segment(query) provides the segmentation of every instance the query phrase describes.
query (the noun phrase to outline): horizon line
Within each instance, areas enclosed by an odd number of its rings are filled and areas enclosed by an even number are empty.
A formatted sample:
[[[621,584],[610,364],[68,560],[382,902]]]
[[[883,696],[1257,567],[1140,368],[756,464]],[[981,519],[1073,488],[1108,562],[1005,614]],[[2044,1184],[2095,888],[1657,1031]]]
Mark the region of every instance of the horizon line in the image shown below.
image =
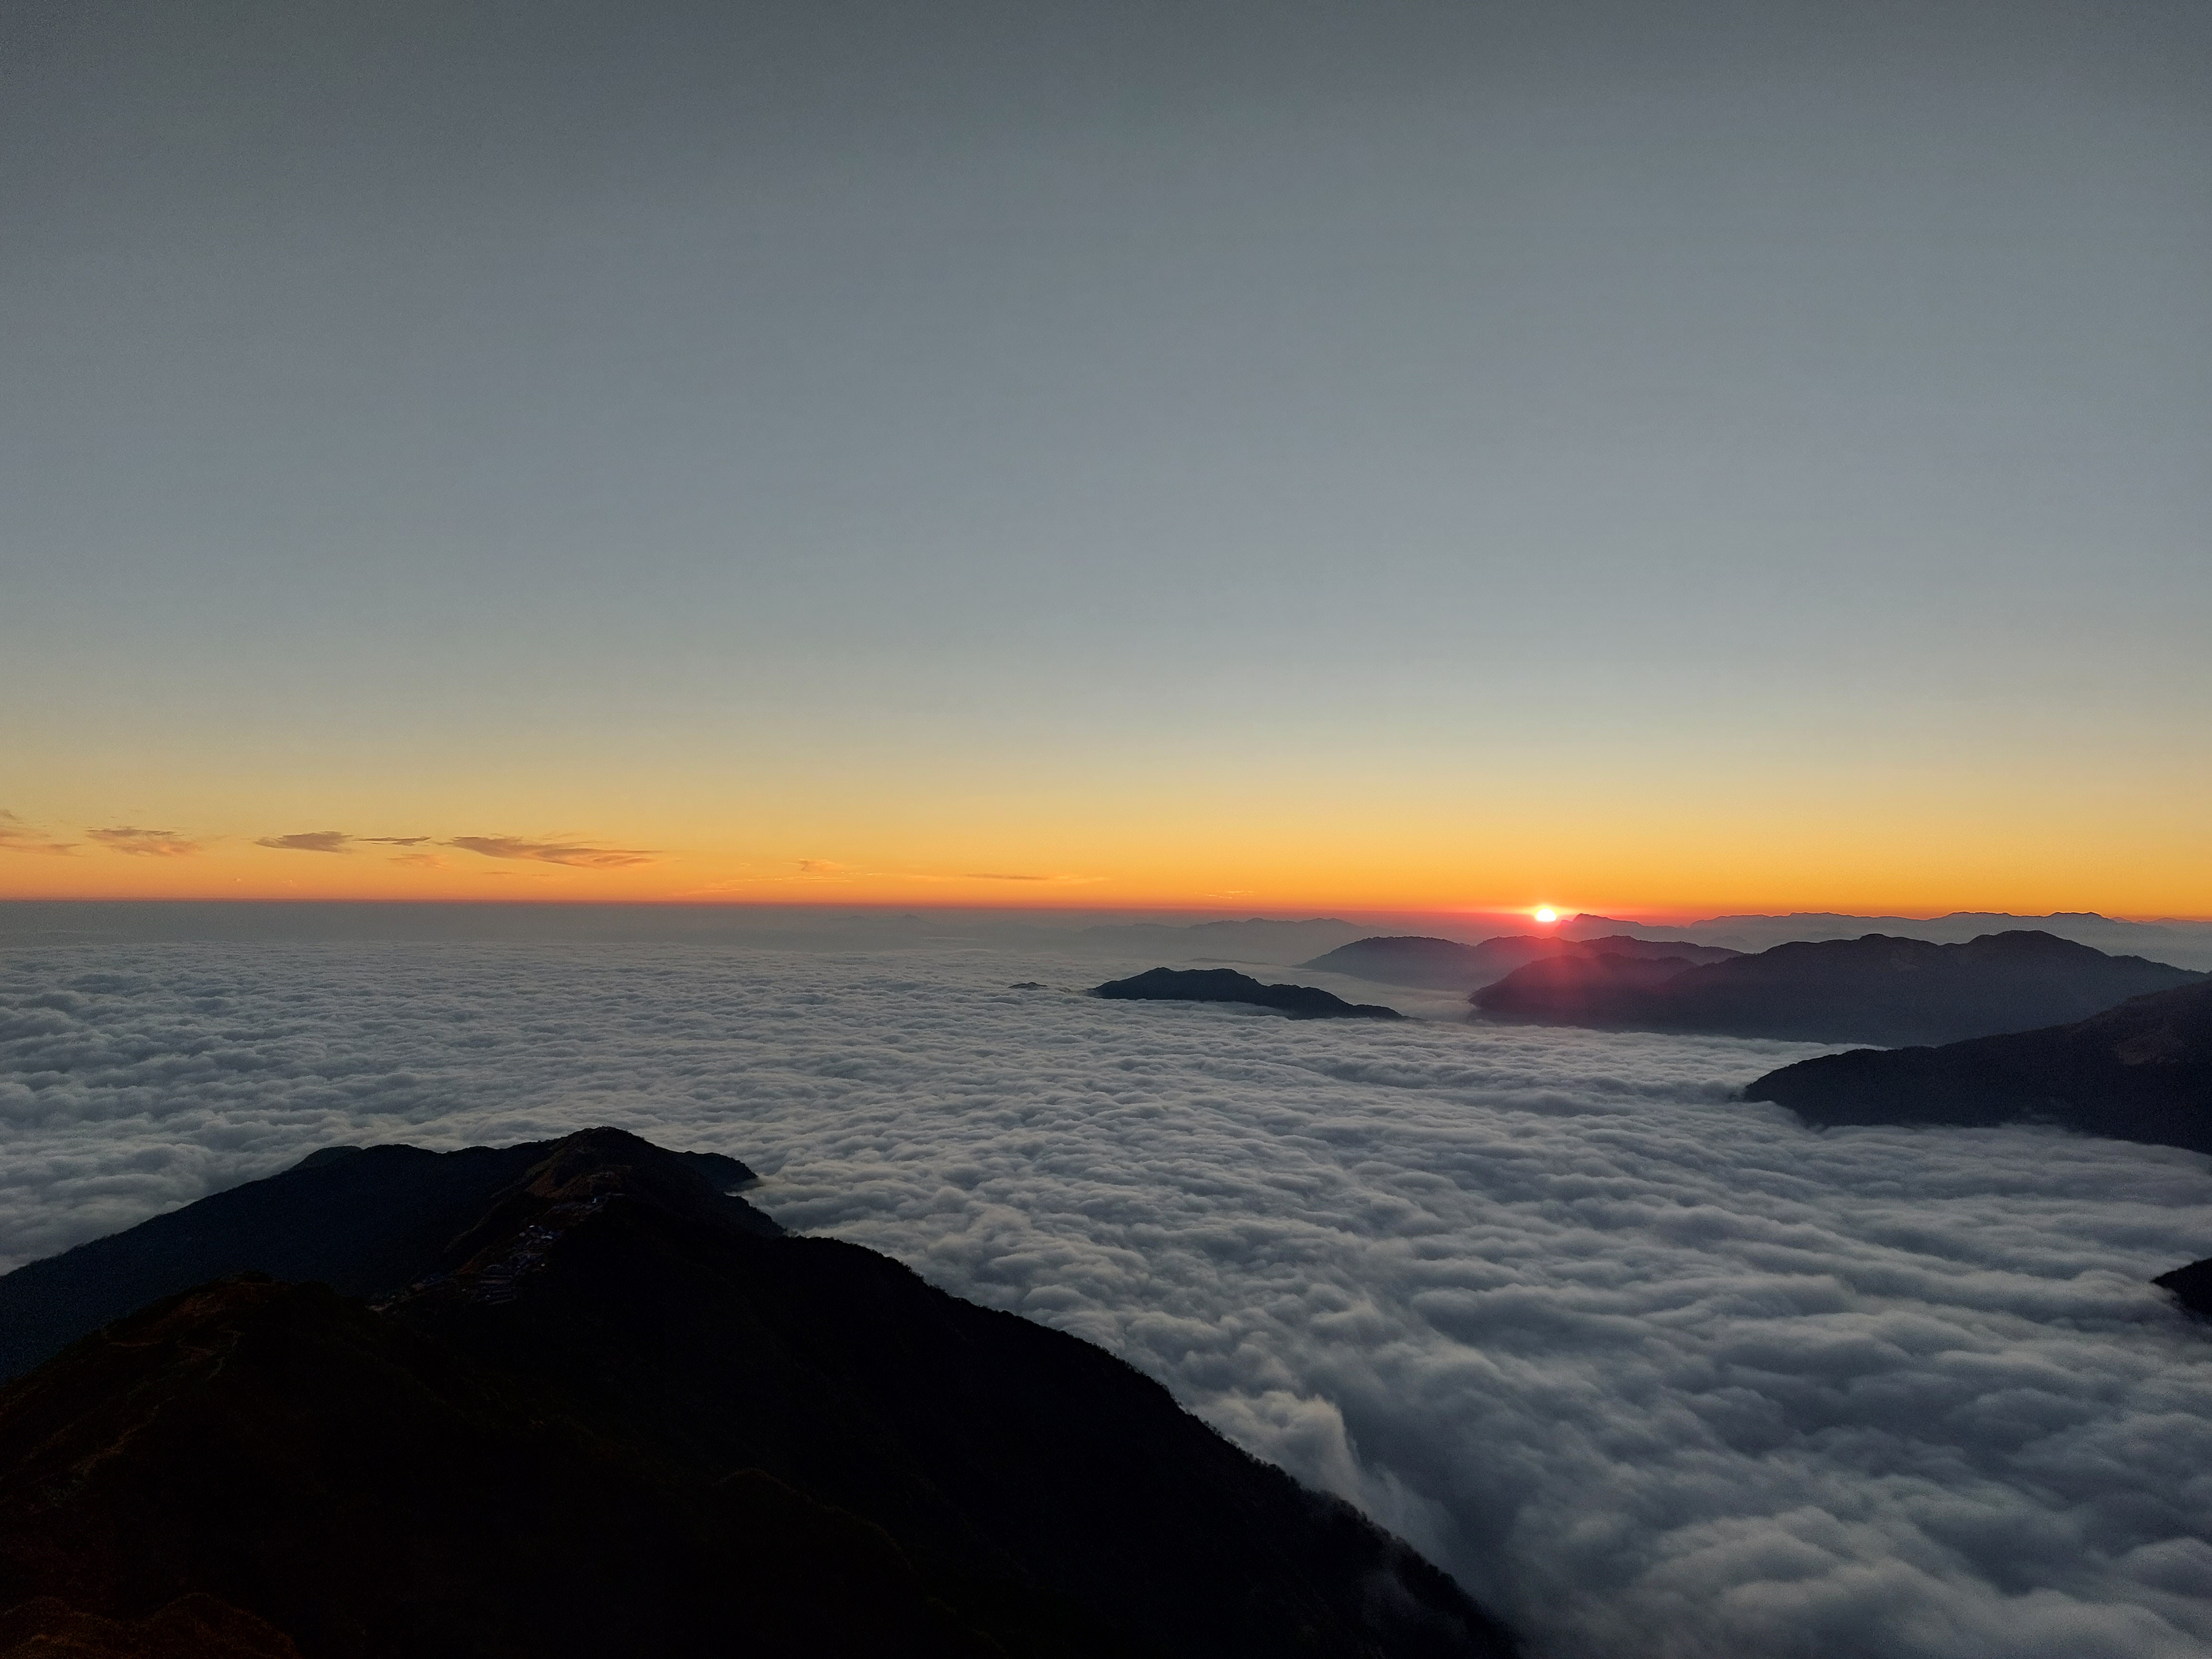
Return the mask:
[[[1187,903],[1022,904],[869,900],[559,897],[317,897],[208,896],[0,896],[0,906],[75,907],[100,905],[172,906],[198,905],[301,908],[327,907],[504,910],[527,908],[910,913],[984,912],[1008,915],[1171,915],[1273,921],[1322,921],[1342,915],[1523,917],[1533,926],[1556,927],[1590,917],[1643,926],[1695,924],[1740,917],[1784,920],[1803,915],[1936,922],[1954,916],[2004,916],[2022,920],[2092,919],[2141,925],[2176,922],[2212,925],[2212,917],[2167,912],[2125,914],[2092,910],[2056,910],[2040,913],[1960,908],[1918,914],[1918,907],[1857,910],[1805,908],[1731,909],[1718,906],[1613,907],[1602,910],[1556,908],[1559,917],[1549,924],[1535,920],[1536,904],[1494,903],[1416,905],[1314,904],[1297,906],[1191,905]]]

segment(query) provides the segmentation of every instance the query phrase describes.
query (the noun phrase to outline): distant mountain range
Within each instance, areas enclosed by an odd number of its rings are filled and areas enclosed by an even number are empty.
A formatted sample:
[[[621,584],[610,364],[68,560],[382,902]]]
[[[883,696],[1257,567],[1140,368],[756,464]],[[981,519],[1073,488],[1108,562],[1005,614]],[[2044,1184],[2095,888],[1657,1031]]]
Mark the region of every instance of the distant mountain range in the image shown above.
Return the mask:
[[[1856,939],[1791,943],[1708,965],[1609,954],[1546,957],[1475,992],[1470,1000],[1485,1017],[1525,1022],[1888,1046],[1947,1042],[2082,1019],[2124,999],[2201,981],[2206,975],[2132,957],[2114,957],[2047,933],[2020,930],[1947,945],[1874,933]]]
[[[1127,950],[1133,954],[1170,957],[1186,961],[1200,957],[1260,962],[1291,961],[1299,954],[1343,942],[1364,931],[1356,924],[1336,918],[1279,920],[1249,918],[1185,924],[1152,922],[1098,925],[1083,929],[1079,940],[1084,947]]]
[[[1474,945],[1423,936],[1382,936],[1358,939],[1300,964],[1303,969],[1339,974],[1382,983],[1466,993],[1541,958],[1568,956],[1593,958],[1609,954],[1634,958],[1668,958],[1696,964],[1720,961],[1740,953],[1728,949],[1680,941],[1638,939],[1621,934],[1582,941],[1555,935],[1498,936]]]
[[[1783,1104],[1814,1125],[1907,1123],[1977,1125],[2039,1121],[2103,1137],[2212,1152],[2212,981],[2137,996],[2076,1023],[1931,1047],[1857,1050],[1808,1060],[1766,1073],[1746,1088],[1746,1098]]]
[[[1647,925],[1581,914],[1559,925],[1562,933],[1578,939],[1606,934],[1680,938],[1755,952],[1787,942],[1856,939],[1874,932],[1941,943],[1959,943],[1990,933],[2037,930],[2112,953],[2142,955],[2180,966],[2212,969],[2212,921],[2175,920],[2150,922],[2128,921],[2091,913],[2056,913],[2040,917],[2002,913],[1956,912],[1932,918],[1811,913],[1725,915],[1680,924]]]
[[[1141,1375],[1085,1341],[939,1292],[890,1259],[834,1240],[791,1237],[721,1186],[741,1164],[671,1153],[605,1128],[533,1146],[436,1156],[405,1147],[335,1152],[3,1279],[10,1320],[28,1316],[58,1352],[0,1391],[0,1651],[111,1659],[301,1659],[388,1654],[466,1659],[660,1655],[1107,1656],[1502,1659],[1511,1640],[1439,1571],[1351,1510],[1233,1448]],[[321,1285],[242,1273],[173,1291],[88,1334],[113,1297],[190,1277],[209,1261],[316,1272]],[[380,1289],[371,1303],[340,1294],[331,1283]]]
[[[1091,994],[1109,1000],[1182,1001],[1250,1005],[1284,1013],[1294,1018],[1362,1018],[1399,1020],[1407,1018],[1401,1012],[1381,1005],[1353,1004],[1317,988],[1266,983],[1231,969],[1176,969],[1164,967],[1094,988]]]

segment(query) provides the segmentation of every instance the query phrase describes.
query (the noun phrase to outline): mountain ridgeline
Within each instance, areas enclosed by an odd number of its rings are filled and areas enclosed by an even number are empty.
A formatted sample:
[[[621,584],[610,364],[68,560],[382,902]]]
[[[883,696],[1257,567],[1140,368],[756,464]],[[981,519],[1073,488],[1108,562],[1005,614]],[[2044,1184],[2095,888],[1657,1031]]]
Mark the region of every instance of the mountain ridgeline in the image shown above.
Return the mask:
[[[2212,981],[2138,996],[2076,1023],[1942,1045],[1856,1050],[1811,1059],[1768,1073],[1746,1088],[1746,1098],[1783,1104],[1813,1125],[1916,1123],[1980,1126],[2033,1121],[2114,1139],[2212,1152]]]
[[[246,1183],[0,1277],[0,1381],[21,1374],[85,1334],[161,1297],[210,1280],[253,1269],[281,1279],[324,1282],[347,1296],[363,1297],[408,1282],[433,1266],[447,1246],[482,1219],[495,1200],[546,1155],[548,1143],[527,1143],[503,1148],[474,1147],[444,1154],[404,1145],[325,1148],[276,1176]],[[714,1153],[671,1153],[723,1192],[750,1182],[753,1173],[739,1161]],[[775,1234],[776,1224],[749,1206],[738,1212],[746,1224]]]
[[[601,1129],[526,1146],[436,1155],[404,1147],[336,1152],[0,1279],[8,1318],[36,1329],[14,1358],[37,1364],[0,1392],[0,1652],[153,1659],[653,1655],[1120,1656],[1507,1656],[1511,1640],[1443,1574],[1350,1509],[1235,1449],[1131,1368],[1083,1340],[939,1292],[894,1261],[840,1241],[792,1237],[731,1192],[744,1166]],[[112,1305],[151,1285],[155,1299],[116,1320]]]
[[[1704,964],[1607,954],[1547,957],[1476,991],[1471,1000],[1481,1016],[1500,1020],[1815,1042],[1897,1045],[1942,1043],[2082,1020],[2128,998],[2206,981],[2209,975],[2133,957],[2114,957],[2046,933],[2015,930],[1948,945],[1873,933],[1856,939],[1787,943],[1758,953]]]
[[[1723,961],[1740,953],[1726,948],[1676,940],[1646,940],[1616,935],[1579,940],[1557,935],[1504,935],[1474,945],[1420,936],[1379,936],[1353,941],[1299,965],[1308,969],[1335,973],[1376,982],[1464,993],[1495,981],[1534,962],[1555,957],[1595,958],[1610,954],[1633,959],[1665,959],[1695,964]]]

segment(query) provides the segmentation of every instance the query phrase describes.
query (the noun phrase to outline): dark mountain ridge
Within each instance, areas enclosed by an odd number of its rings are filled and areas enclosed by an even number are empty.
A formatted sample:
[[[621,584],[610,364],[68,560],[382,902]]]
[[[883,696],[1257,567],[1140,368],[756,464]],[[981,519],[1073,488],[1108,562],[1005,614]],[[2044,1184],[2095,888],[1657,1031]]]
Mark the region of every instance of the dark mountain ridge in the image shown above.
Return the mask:
[[[1889,1046],[1942,1043],[2079,1020],[2127,998],[2206,981],[2207,975],[2134,957],[2113,957],[2048,933],[2021,930],[1947,945],[1874,933],[1856,939],[1786,943],[1757,954],[1659,974],[1652,964],[1631,969],[1619,957],[1559,958],[1533,964],[1474,993],[1470,1001],[1486,1016],[1517,1021]]]
[[[0,1380],[21,1373],[75,1339],[153,1300],[204,1282],[252,1268],[283,1279],[321,1281],[349,1296],[364,1297],[406,1283],[434,1264],[441,1251],[555,1146],[552,1141],[441,1153],[404,1145],[325,1148],[277,1176],[242,1184],[129,1229],[0,1275]],[[752,1181],[753,1172],[738,1160],[712,1153],[676,1153],[692,1170],[725,1191]],[[776,1231],[774,1222],[749,1210],[759,1228]]]
[[[1548,934],[1500,936],[1470,945],[1447,939],[1417,936],[1381,936],[1355,940],[1298,966],[1379,982],[1466,992],[1540,959],[1567,956],[1594,958],[1608,953],[1632,958],[1675,957],[1690,963],[1718,962],[1739,954],[1725,948],[1670,940],[1646,940],[1616,935],[1586,941]]]
[[[191,1650],[282,1656],[733,1654],[1498,1656],[1511,1644],[1444,1576],[1348,1508],[1235,1449],[1126,1364],[1080,1340],[939,1292],[892,1260],[838,1241],[788,1237],[691,1161],[612,1129],[516,1150],[528,1163],[366,1304],[325,1287],[239,1275],[175,1293],[84,1337],[0,1392],[0,1607],[21,1641],[91,1632],[114,1655],[167,1653],[148,1632],[191,1622],[244,1634]],[[332,1171],[370,1156],[313,1159],[227,1206],[210,1200],[104,1242],[112,1276],[149,1273],[183,1219],[203,1249],[234,1254],[312,1231]],[[388,1275],[404,1257],[386,1226],[318,1247],[349,1283]],[[398,1208],[406,1169],[433,1194],[481,1181],[485,1159],[431,1153],[464,1170],[388,1157],[374,1179]]]
[[[2212,1152],[2212,981],[2140,995],[2075,1024],[1935,1046],[1858,1050],[1814,1058],[1766,1073],[1745,1089],[1746,1098],[1782,1103],[1814,1125],[1889,1123],[1984,1125],[2034,1121],[2115,1139]]]
[[[1784,942],[1856,939],[1872,932],[1945,943],[1964,942],[1982,935],[2014,931],[2041,931],[2116,954],[2139,954],[2185,967],[2212,967],[2212,923],[2172,919],[2156,921],[2131,921],[2086,912],[2057,912],[2040,916],[1987,912],[1954,912],[1929,918],[1820,913],[1722,915],[1656,928],[1629,924],[1608,929],[1644,933],[1663,932],[1757,951]],[[1579,926],[1588,919],[1577,917],[1568,926]]]
[[[1398,1011],[1381,1005],[1353,1004],[1320,988],[1285,984],[1267,984],[1233,969],[1180,969],[1161,967],[1094,988],[1090,994],[1109,1000],[1186,1001],[1250,1005],[1280,1012],[1293,1018],[1349,1018],[1396,1020],[1407,1018]]]

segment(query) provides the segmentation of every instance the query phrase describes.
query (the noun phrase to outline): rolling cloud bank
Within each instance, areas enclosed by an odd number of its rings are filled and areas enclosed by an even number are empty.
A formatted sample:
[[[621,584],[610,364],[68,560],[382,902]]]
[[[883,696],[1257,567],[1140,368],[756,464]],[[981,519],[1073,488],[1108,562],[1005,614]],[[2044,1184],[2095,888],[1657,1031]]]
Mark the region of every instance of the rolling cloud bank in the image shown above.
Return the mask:
[[[784,1223],[886,1249],[952,1291],[1092,1338],[1152,1374],[1234,1438],[1398,1528],[1519,1626],[1542,1656],[1806,1655],[1842,1659],[2203,1655],[2212,1642],[2212,1339],[2146,1281],[2212,1249],[2212,1162],[2197,1155],[2025,1129],[1808,1131],[1782,1110],[1733,1097],[1750,1078],[1819,1050],[1799,1044],[1416,1022],[1296,1024],[1255,1012],[1082,999],[1096,961],[949,948],[878,954],[632,945],[176,944],[22,947],[0,952],[0,1258],[12,1267],[342,1142],[502,1143],[601,1123],[744,1158],[768,1177],[749,1197]]]

